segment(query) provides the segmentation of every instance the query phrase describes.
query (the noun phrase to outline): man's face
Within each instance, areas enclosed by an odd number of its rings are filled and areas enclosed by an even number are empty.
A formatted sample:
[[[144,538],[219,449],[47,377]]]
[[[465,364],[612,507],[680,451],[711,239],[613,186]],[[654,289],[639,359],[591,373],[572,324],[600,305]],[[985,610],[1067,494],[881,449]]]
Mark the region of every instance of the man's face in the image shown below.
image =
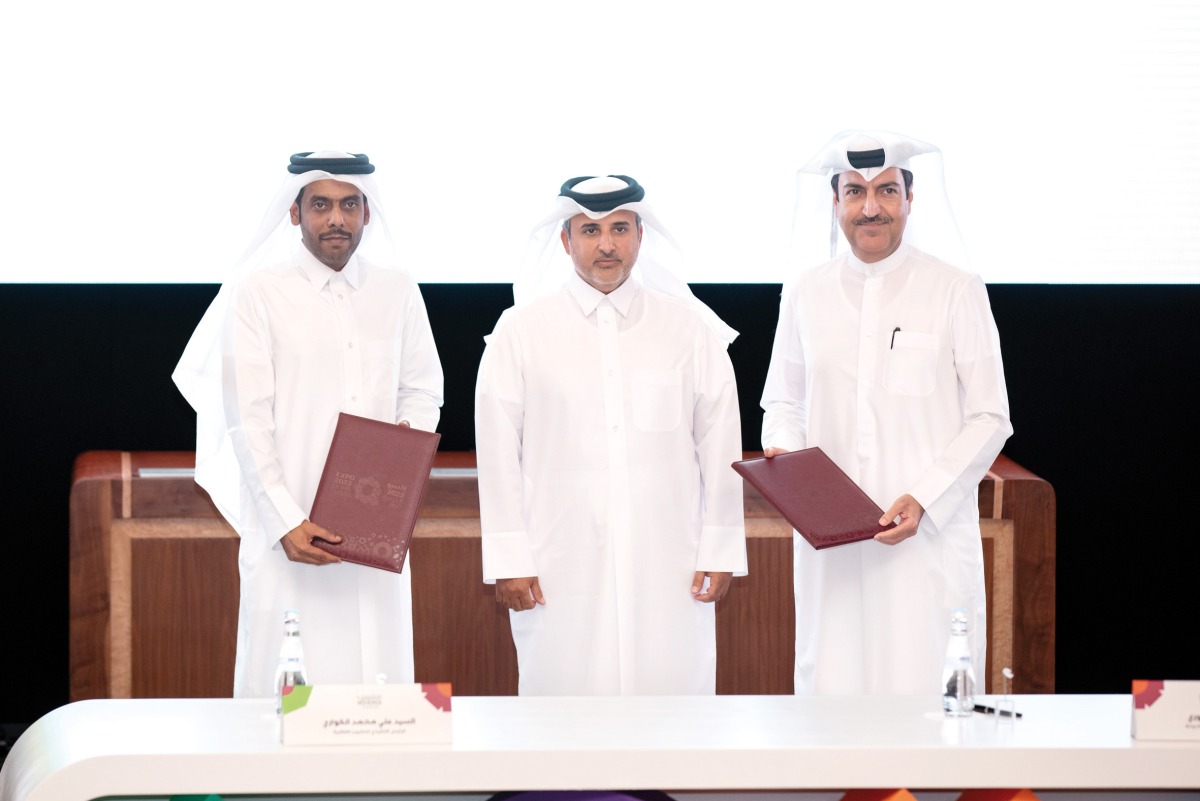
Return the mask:
[[[595,221],[582,213],[570,219],[570,233],[562,230],[561,237],[565,249],[572,259],[577,274],[589,285],[606,294],[619,287],[628,277],[638,257],[642,233],[634,212],[621,209]]]
[[[906,194],[903,176],[898,167],[892,167],[879,174],[874,180],[867,182],[859,172],[850,171],[840,175],[837,194],[834,200],[837,218],[855,256],[864,262],[871,263],[881,260],[892,254],[900,245],[910,208],[911,194]]]
[[[290,211],[292,225],[300,225],[304,246],[322,263],[336,271],[343,268],[360,243],[365,225],[369,222],[370,213],[366,199],[358,188],[351,184],[331,179],[322,179],[306,185],[300,200],[292,205]]]

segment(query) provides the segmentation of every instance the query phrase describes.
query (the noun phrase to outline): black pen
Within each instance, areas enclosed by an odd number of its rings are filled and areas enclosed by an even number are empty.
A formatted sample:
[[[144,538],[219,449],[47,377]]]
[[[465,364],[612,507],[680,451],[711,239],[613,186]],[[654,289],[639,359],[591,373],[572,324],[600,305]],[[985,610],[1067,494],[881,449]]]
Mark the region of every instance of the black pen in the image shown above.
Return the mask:
[[[894,349],[894,341],[896,333],[902,329],[898,326],[894,328],[891,336],[891,340],[890,344],[889,349]]]
[[[980,704],[975,704],[973,708],[975,712],[990,714],[997,714],[1001,716],[1014,716],[1017,718],[1021,718],[1022,714],[1014,711],[1002,710],[998,711],[992,707]]]

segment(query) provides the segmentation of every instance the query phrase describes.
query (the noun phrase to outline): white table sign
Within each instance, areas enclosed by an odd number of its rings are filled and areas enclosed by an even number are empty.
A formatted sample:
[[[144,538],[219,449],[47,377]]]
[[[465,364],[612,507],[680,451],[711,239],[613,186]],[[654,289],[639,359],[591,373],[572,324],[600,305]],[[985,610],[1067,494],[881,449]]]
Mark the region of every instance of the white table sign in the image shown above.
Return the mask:
[[[282,741],[284,745],[360,745],[369,744],[452,743],[451,710],[451,684],[327,685],[288,687],[282,702]]]
[[[1200,741],[1200,681],[1136,680],[1133,683],[1133,737],[1144,740],[1185,740]]]

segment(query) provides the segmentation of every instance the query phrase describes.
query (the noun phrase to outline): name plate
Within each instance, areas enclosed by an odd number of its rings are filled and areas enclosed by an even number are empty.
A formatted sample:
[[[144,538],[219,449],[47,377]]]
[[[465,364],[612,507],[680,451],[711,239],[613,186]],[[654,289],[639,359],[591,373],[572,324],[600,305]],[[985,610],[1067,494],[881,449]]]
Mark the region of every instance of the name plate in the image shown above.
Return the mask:
[[[282,700],[281,736],[284,745],[339,745],[434,743],[451,743],[451,685],[447,683],[426,684],[312,685],[286,688]]]
[[[1134,738],[1150,740],[1183,740],[1200,741],[1200,681],[1136,680],[1132,682],[1133,706],[1133,718],[1132,733]]]

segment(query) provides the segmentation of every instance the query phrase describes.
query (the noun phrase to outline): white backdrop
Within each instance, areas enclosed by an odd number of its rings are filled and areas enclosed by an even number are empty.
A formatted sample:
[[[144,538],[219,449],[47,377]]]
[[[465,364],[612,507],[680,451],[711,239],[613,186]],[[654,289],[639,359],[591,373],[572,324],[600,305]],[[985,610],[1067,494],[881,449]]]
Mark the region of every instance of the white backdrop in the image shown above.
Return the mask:
[[[6,159],[0,209],[10,234],[0,268],[2,282],[220,282],[255,229],[292,152],[333,147],[369,154],[407,266],[423,282],[509,281],[529,232],[564,179],[578,174],[627,173],[639,179],[656,209],[684,246],[691,282],[782,281],[796,171],[835,131],[852,127],[894,129],[940,145],[945,154],[948,189],[976,270],[989,282],[1200,282],[1200,2],[854,2],[648,2],[617,4],[558,2],[307,2],[83,3],[43,1],[6,9],[0,31],[0,67],[7,79],[0,139]]]

